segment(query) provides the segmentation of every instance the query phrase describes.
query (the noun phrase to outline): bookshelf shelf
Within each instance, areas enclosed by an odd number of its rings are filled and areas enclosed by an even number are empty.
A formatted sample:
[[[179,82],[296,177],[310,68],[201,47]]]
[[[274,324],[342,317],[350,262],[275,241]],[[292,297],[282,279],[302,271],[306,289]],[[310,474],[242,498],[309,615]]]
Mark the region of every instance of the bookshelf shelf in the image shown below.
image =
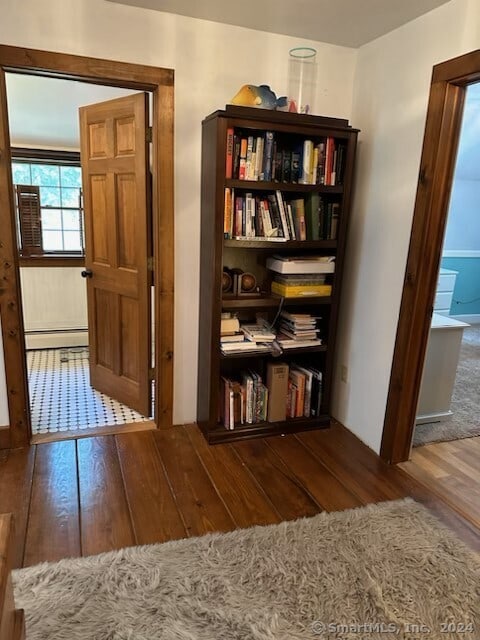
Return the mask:
[[[221,353],[221,358],[227,360],[232,359],[257,358],[274,357],[282,359],[292,356],[323,352],[327,351],[327,345],[319,345],[312,347],[307,347],[291,348],[285,349],[282,354],[278,355],[272,351],[268,351],[255,353],[250,352],[240,353],[233,353],[225,354]]]
[[[229,106],[206,117],[202,124],[201,270],[197,421],[210,444],[329,427],[336,334],[357,136],[358,132],[346,120]],[[278,356],[276,351],[222,354],[220,347],[221,312],[234,313],[242,324],[256,324],[262,317],[268,324],[276,320],[275,328],[306,337],[308,333],[319,332],[323,345],[286,349]],[[331,296],[282,297],[274,294],[232,297],[241,271],[254,276],[261,290],[269,292],[273,279],[276,288],[287,291],[329,290],[323,284],[331,286]],[[287,262],[297,259],[297,266],[308,260],[335,262],[335,271],[315,280],[306,269],[296,281],[272,271],[271,256]],[[280,413],[273,412],[271,373],[277,366],[283,367],[288,378],[289,390],[280,392]],[[299,166],[312,176],[310,185],[288,180]],[[270,223],[285,237],[302,239],[269,242],[266,237]],[[243,142],[252,152],[250,164],[240,175]],[[225,268],[233,281],[223,298],[222,293]],[[301,334],[301,314],[307,314],[307,329]],[[252,176],[254,165],[259,179],[237,179],[239,175]],[[314,151],[309,166],[302,164],[310,149]],[[300,318],[292,330],[285,319]],[[235,427],[227,430],[227,415]],[[260,150],[255,164],[253,157],[257,145]],[[258,422],[249,423],[252,411]],[[265,416],[280,418],[274,421],[265,421]],[[281,418],[301,414],[311,417]],[[253,378],[256,387],[249,386]]]
[[[242,309],[255,308],[259,309],[264,308],[277,308],[281,302],[282,298],[274,296],[268,297],[242,298],[222,299],[222,307],[225,311]],[[314,296],[316,297],[286,298],[283,299],[283,306],[287,307],[303,305],[330,305],[333,299],[329,296]]]
[[[291,249],[322,249],[335,250],[337,247],[337,240],[295,241],[285,241],[281,242],[277,241],[261,240],[246,240],[228,239],[224,241],[224,247],[228,248],[247,249],[264,249],[269,251],[278,252]]]
[[[242,189],[249,191],[274,191],[278,190],[286,192],[307,193],[317,192],[327,194],[341,194],[343,191],[343,185],[330,186],[315,184],[288,183],[284,182],[258,181],[231,179],[225,180],[225,186],[233,188]]]

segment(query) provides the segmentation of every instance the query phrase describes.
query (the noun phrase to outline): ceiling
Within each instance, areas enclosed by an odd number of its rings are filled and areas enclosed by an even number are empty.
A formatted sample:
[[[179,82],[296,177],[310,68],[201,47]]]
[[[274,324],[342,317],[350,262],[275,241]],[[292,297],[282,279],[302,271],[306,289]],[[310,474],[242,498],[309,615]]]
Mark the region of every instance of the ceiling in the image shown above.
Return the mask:
[[[106,0],[111,2],[145,8],[232,25],[350,47],[358,47],[444,4],[450,0],[245,0],[239,2],[213,0]]]
[[[90,84],[74,81],[11,73],[6,73],[6,80],[10,135],[12,146],[41,147],[50,147],[58,149],[79,149],[79,120],[78,111],[79,107],[131,94],[132,90]]]

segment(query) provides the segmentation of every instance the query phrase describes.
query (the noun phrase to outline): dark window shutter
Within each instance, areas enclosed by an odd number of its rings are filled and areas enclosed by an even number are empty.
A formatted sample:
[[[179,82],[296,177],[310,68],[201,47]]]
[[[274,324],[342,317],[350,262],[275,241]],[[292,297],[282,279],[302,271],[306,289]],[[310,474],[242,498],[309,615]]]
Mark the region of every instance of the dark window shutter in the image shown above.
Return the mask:
[[[16,194],[22,246],[22,255],[26,256],[43,254],[42,230],[41,221],[40,194],[40,190],[38,186],[24,185],[16,185]]]

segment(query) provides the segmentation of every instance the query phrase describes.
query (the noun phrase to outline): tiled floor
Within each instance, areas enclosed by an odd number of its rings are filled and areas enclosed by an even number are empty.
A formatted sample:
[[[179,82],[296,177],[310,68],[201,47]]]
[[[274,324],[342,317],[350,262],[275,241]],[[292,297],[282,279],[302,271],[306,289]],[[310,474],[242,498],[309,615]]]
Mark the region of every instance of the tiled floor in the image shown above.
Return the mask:
[[[95,390],[89,385],[88,348],[32,350],[27,352],[27,359],[32,429],[32,434],[43,434],[79,430],[87,428],[143,421],[147,419],[126,406]]]

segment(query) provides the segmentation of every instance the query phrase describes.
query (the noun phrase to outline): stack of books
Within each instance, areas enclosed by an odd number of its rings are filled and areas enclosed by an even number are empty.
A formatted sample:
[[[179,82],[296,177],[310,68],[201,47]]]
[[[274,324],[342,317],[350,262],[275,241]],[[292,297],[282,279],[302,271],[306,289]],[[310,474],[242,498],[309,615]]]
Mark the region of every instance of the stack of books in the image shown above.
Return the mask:
[[[325,274],[333,273],[335,268],[334,257],[317,255],[305,256],[287,256],[275,255],[267,259],[267,268],[275,272],[274,279],[271,286],[272,293],[286,298],[292,298],[314,296],[331,296],[332,286],[325,282]]]
[[[228,343],[234,343],[243,342],[245,338],[243,332],[240,331],[240,323],[237,317],[228,312],[222,314],[221,318],[220,337],[221,345]]]
[[[246,424],[253,424],[266,421],[267,417],[268,395],[268,389],[263,383],[260,375],[253,371],[246,371],[241,373],[241,381],[226,377],[221,377],[221,388],[219,402],[219,418],[226,429],[231,430],[236,426]]]
[[[272,345],[276,338],[276,334],[271,331],[263,325],[259,324],[239,324],[239,332],[235,332],[235,340],[231,341],[228,337],[221,335],[221,350],[223,354],[248,353],[263,353],[271,350]]]
[[[310,314],[292,313],[282,311],[280,318],[280,330],[276,339],[278,345],[283,349],[309,347],[318,346],[322,344],[322,340],[318,337],[317,318]]]
[[[291,298],[315,296],[330,296],[332,288],[330,284],[325,284],[325,276],[313,274],[305,274],[303,275],[293,275],[275,276],[271,285],[271,290],[273,294],[286,298]]]
[[[276,339],[276,334],[269,330],[265,325],[261,324],[243,324],[240,328],[244,334],[246,339],[252,342],[261,343],[271,343]]]
[[[320,274],[330,274],[335,272],[335,256],[312,255],[294,256],[273,255],[272,257],[267,258],[266,266],[270,270],[280,274],[289,275]]]

